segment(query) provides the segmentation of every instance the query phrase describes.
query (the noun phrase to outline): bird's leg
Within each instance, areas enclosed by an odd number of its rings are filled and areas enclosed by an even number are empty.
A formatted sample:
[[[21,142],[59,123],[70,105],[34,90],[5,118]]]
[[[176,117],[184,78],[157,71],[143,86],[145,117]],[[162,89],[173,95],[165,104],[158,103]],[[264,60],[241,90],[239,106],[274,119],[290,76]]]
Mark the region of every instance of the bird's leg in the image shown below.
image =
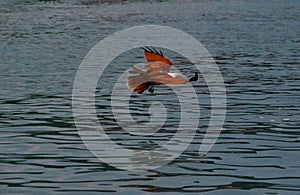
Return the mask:
[[[150,88],[149,86],[148,90],[150,93],[154,93],[154,85],[150,85]]]

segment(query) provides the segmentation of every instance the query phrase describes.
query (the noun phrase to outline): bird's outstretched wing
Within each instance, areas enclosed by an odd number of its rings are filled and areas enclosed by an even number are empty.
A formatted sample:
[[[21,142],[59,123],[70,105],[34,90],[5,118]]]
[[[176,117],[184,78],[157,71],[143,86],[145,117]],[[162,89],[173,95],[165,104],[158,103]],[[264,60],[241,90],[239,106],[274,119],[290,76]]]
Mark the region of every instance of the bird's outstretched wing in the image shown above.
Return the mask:
[[[169,65],[172,65],[172,62],[163,55],[162,51],[157,51],[156,49],[147,47],[142,48],[144,49],[144,56],[147,61],[147,62],[152,61],[158,61],[163,62]]]
[[[155,80],[155,84],[172,85],[177,85],[184,84],[190,81],[187,80],[182,78],[174,78],[168,75],[159,75],[154,77],[153,78],[154,82]]]

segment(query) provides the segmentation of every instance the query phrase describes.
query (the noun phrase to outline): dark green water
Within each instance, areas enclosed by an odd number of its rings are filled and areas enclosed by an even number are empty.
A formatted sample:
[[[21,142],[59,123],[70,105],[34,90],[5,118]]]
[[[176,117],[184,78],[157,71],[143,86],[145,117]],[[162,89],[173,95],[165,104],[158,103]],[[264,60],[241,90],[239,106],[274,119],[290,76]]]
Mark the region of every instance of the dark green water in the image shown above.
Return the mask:
[[[72,194],[116,192],[120,194],[165,193],[173,194],[177,193],[232,194],[297,194],[300,190],[299,123],[300,115],[300,61],[299,57],[300,39],[300,4],[298,0],[282,1],[176,1],[170,3],[162,1],[140,2],[131,1],[117,2],[81,0],[75,1],[12,1],[4,0],[0,4],[0,194],[22,193],[29,194],[39,194],[68,193]],[[129,27],[147,24],[158,24],[177,28],[190,34],[204,44],[216,61],[223,75],[227,92],[227,113],[223,131],[213,149],[204,157],[197,157],[197,151],[209,119],[210,108],[209,95],[203,79],[195,85],[202,108],[199,128],[194,141],[183,155],[171,163],[159,169],[140,172],[121,171],[101,162],[86,148],[79,136],[74,123],[72,112],[72,88],[77,69],[83,58],[94,45],[110,34]],[[111,112],[110,108],[99,105],[97,114],[102,123],[120,133],[112,135],[134,148],[140,140],[130,139],[106,114]],[[137,49],[121,56],[113,64],[124,63],[124,69],[142,60],[142,52]],[[162,103],[173,100],[174,95],[163,93],[163,87],[157,89],[157,96],[148,96],[152,100],[161,99]],[[110,81],[100,87],[108,90],[98,94],[98,101],[109,101]],[[169,53],[171,60],[185,63],[181,57],[174,57]],[[123,68],[111,71],[121,74]],[[157,138],[151,141],[159,143],[161,139]],[[140,112],[133,106],[133,112]],[[178,117],[175,109],[174,118]]]

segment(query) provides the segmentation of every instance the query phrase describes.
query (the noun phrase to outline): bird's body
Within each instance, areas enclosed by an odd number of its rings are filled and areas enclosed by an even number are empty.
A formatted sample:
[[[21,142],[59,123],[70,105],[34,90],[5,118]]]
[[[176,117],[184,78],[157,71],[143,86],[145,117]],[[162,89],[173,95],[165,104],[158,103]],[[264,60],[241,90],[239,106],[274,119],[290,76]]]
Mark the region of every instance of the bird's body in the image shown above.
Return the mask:
[[[131,69],[136,75],[128,77],[128,81],[127,84],[130,89],[140,94],[147,90],[152,93],[154,92],[154,85],[175,85],[182,84],[186,83],[190,81],[196,81],[198,78],[197,72],[194,77],[189,80],[182,78],[180,73],[170,73],[169,71],[172,65],[172,62],[163,56],[162,52],[157,50],[148,48],[144,48],[144,55],[147,62],[145,67],[146,71],[141,70],[133,66],[132,65]]]

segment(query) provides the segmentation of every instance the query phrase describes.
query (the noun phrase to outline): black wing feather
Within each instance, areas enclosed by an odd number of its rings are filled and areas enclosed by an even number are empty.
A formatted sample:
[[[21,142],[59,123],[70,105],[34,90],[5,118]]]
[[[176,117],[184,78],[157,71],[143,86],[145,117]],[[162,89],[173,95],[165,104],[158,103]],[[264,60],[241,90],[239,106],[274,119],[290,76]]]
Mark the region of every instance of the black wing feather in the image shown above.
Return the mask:
[[[149,47],[145,46],[147,47],[142,47],[143,50],[148,52],[157,54],[163,57],[164,57],[164,56],[161,50],[156,50],[156,49],[152,47],[153,48]]]

